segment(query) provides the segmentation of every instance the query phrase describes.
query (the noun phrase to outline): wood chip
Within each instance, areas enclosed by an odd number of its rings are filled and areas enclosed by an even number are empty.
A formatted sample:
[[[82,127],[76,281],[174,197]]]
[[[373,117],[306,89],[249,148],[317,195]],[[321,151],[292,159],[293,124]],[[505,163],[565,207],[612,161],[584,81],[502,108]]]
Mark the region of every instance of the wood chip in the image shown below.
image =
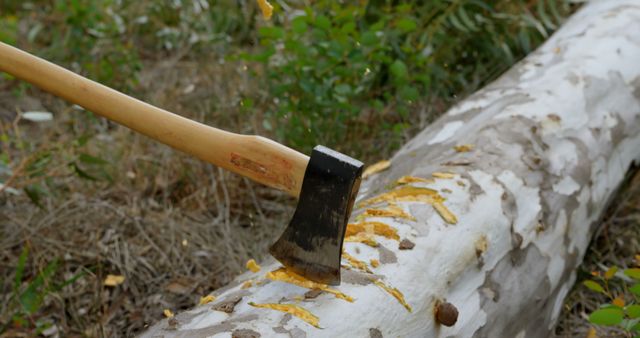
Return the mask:
[[[454,147],[455,151],[458,152],[468,152],[474,149],[475,146],[472,144],[461,144],[463,145],[458,145]]]
[[[457,224],[457,218],[444,204],[440,203],[434,203],[433,206],[434,208],[438,213],[447,223],[452,224]]]
[[[273,11],[273,7],[268,1],[264,0],[257,0],[258,5],[260,8],[262,12],[264,19],[268,20],[272,17]]]
[[[376,173],[383,171],[387,169],[391,166],[391,162],[387,160],[384,160],[367,167],[364,171],[362,175],[362,179],[365,179]]]
[[[379,260],[375,259],[372,259],[370,260],[370,264],[373,268],[377,268],[380,264]]]
[[[212,295],[206,295],[208,296],[201,297],[199,303],[199,305],[202,305],[207,304],[211,302],[215,301],[216,297]]]
[[[432,173],[432,175],[433,177],[443,179],[452,179],[456,177],[456,174],[451,173],[447,172],[436,172]]]
[[[414,217],[407,213],[401,208],[397,206],[388,206],[387,208],[381,209],[367,209],[355,219],[360,220],[369,217],[387,217],[400,218],[414,221],[416,220]]]
[[[125,276],[108,274],[103,283],[106,287],[107,286],[113,287],[121,284],[125,281]]]
[[[345,236],[355,236],[361,233],[373,234],[392,239],[399,240],[399,237],[396,229],[392,227],[385,223],[373,221],[368,222],[349,223],[345,232]]]
[[[372,273],[370,269],[367,266],[365,262],[361,261],[345,252],[343,252],[342,255],[343,258],[346,259],[349,265],[354,268],[368,273]]]
[[[378,247],[379,243],[373,238],[371,234],[362,233],[358,233],[358,234],[350,236],[345,236],[344,241],[345,242],[349,242],[362,243],[367,245],[371,247]]]
[[[313,289],[318,289],[332,294],[336,297],[345,300],[349,302],[353,302],[355,300],[353,298],[335,289],[330,288],[328,285],[320,283],[315,282],[307,279],[284,267],[283,267],[267,273],[265,277],[271,280],[283,282],[299,286],[304,288]]]
[[[381,281],[379,280],[373,280],[374,284],[381,288],[388,293],[398,300],[409,312],[412,312],[412,309],[410,305],[405,301],[404,296],[399,290],[393,287],[387,285]]]
[[[299,318],[313,326],[319,329],[319,318],[307,310],[297,305],[291,304],[280,304],[270,303],[260,304],[249,302],[249,305],[260,308],[265,308],[288,313]]]
[[[258,265],[254,259],[251,259],[246,262],[246,268],[251,271],[255,273],[260,271],[261,268],[260,265]]]
[[[430,204],[444,200],[435,189],[431,189],[406,185],[361,202],[358,205],[362,207],[375,204],[382,202],[390,203],[403,201],[404,202],[421,202]]]
[[[432,179],[429,179],[417,177],[409,176],[403,176],[397,180],[396,183],[400,184],[419,183],[432,183],[436,182]]]
[[[172,311],[168,309],[164,309],[163,313],[166,318],[170,318],[174,317],[174,315]]]

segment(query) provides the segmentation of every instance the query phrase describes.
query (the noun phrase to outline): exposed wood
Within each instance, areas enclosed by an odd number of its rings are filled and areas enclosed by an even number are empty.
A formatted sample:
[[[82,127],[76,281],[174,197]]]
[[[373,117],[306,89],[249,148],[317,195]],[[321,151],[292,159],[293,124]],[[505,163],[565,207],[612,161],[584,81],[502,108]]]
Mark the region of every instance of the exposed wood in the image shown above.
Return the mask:
[[[575,269],[580,263],[599,218],[632,162],[640,160],[640,4],[637,0],[615,0],[591,2],[572,17],[546,44],[493,83],[460,103],[401,149],[391,160],[391,167],[365,180],[359,200],[373,203],[355,210],[353,218],[359,225],[350,226],[352,239],[345,244],[343,283],[330,292],[318,292],[307,298],[309,289],[279,280],[268,279],[264,275],[281,267],[276,262],[264,262],[259,273],[247,272],[225,288],[216,292],[216,301],[176,315],[173,327],[165,319],[149,329],[143,337],[227,337],[234,332],[249,332],[267,337],[548,337],[555,324],[565,297],[575,281]],[[231,313],[211,310],[217,304],[240,298]],[[336,296],[340,294],[353,298],[352,302]],[[289,308],[267,304],[293,305]]]

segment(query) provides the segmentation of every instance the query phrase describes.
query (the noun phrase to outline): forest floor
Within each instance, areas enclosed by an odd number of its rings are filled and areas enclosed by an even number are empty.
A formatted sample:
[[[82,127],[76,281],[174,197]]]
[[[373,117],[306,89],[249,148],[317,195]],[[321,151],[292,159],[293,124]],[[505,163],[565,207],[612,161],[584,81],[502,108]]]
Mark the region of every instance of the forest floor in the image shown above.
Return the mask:
[[[284,228],[294,208],[294,200],[281,193],[268,189],[158,144],[125,128],[104,121],[82,148],[83,153],[101,154],[109,180],[84,180],[76,175],[57,175],[54,167],[45,176],[56,180],[59,188],[36,206],[25,193],[0,192],[0,286],[4,292],[0,297],[0,323],[11,322],[14,275],[25,245],[29,251],[23,281],[46,269],[54,257],[59,259],[54,281],[60,281],[82,274],[78,280],[46,296],[40,309],[30,320],[56,324],[42,334],[48,336],[132,336],[163,317],[165,308],[175,312],[195,306],[201,297],[225,284],[245,269],[244,264],[250,258],[260,259],[266,256],[268,246]],[[244,67],[238,64],[186,61],[176,58],[145,66],[140,81],[140,98],[176,113],[232,131],[243,132],[259,129],[257,117],[229,114],[231,108],[237,104],[239,90],[253,85]],[[604,300],[580,284],[593,271],[601,271],[610,265],[629,266],[634,255],[640,252],[640,175],[636,173],[627,180],[600,226],[578,274],[576,286],[567,298],[557,330],[558,337],[586,336],[590,327],[586,316]],[[13,96],[0,96],[0,122],[31,143],[30,151],[45,149],[53,145],[73,148],[78,141],[66,138],[68,128],[82,128],[84,112],[34,88],[28,88],[18,100]],[[41,123],[15,120],[15,111],[43,110],[53,112],[53,121]],[[2,337],[27,335],[15,322]],[[103,283],[108,275],[124,276],[124,281],[115,287]],[[444,107],[430,117],[421,112],[420,121],[427,121],[444,111]],[[0,92],[8,92],[17,84],[6,81]],[[381,160],[392,154],[380,154]]]

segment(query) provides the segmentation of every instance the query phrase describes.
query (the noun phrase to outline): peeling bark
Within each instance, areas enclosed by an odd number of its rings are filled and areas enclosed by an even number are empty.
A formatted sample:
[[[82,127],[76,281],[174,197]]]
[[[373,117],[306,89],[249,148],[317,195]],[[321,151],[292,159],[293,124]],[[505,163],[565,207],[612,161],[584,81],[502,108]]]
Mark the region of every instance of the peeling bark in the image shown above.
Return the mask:
[[[386,199],[374,199],[375,204],[355,209],[352,219],[370,224],[384,223],[392,228],[397,237],[361,231],[367,226],[351,226],[357,236],[370,236],[366,241],[345,242],[345,252],[358,262],[343,258],[343,283],[336,289],[356,300],[352,303],[326,292],[321,293],[280,281],[265,281],[265,274],[281,267],[274,261],[265,262],[261,271],[240,275],[231,288],[216,292],[217,300],[177,315],[172,326],[166,319],[151,327],[143,336],[185,337],[237,335],[279,337],[548,337],[556,322],[564,299],[575,280],[575,268],[580,264],[597,221],[631,164],[640,160],[640,3],[637,0],[592,1],[572,17],[548,42],[493,83],[462,102],[404,146],[391,160],[389,169],[372,175],[363,184],[357,204],[403,187],[414,187]],[[319,329],[289,313],[250,306],[249,302],[263,304],[294,304],[319,318]],[[243,295],[230,313],[213,309],[239,294]],[[246,280],[254,280],[249,288],[241,289]],[[376,214],[364,209],[386,209]],[[451,327],[438,323],[446,319]]]

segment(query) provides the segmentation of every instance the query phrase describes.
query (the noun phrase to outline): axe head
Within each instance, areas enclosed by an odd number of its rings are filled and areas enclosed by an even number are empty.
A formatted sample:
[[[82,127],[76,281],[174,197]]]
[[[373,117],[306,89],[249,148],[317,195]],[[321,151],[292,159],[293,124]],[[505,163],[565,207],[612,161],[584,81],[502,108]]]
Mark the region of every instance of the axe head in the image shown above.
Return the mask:
[[[316,146],[313,150],[305,172],[297,207],[291,222],[277,242],[271,246],[269,251],[273,256],[290,269],[308,279],[321,283],[335,285],[340,284],[340,267],[343,239],[354,202],[360,185],[363,163],[347,156],[322,146]]]

